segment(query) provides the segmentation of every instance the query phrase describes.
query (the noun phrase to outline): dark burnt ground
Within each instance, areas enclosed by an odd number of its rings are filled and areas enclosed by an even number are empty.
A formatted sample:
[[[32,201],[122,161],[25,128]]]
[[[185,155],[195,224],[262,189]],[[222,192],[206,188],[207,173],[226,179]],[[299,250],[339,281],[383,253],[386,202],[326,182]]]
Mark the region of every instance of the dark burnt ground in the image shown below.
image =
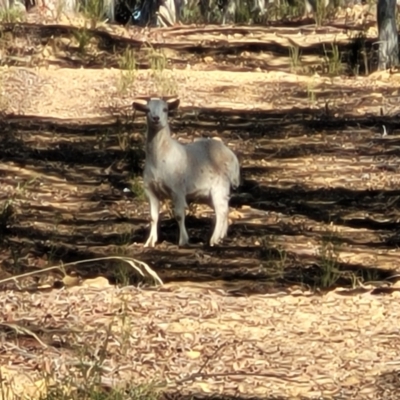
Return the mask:
[[[232,224],[227,238],[221,246],[211,248],[206,244],[212,228],[211,211],[202,207],[193,208],[186,225],[193,244],[188,250],[176,247],[178,228],[168,209],[164,209],[160,230],[160,242],[155,249],[142,249],[148,232],[148,205],[142,198],[140,177],[144,160],[141,132],[144,128],[143,119],[129,120],[110,125],[82,125],[37,119],[10,119],[2,123],[3,138],[0,145],[2,194],[1,245],[2,269],[6,276],[56,264],[109,255],[129,255],[144,261],[156,270],[165,282],[190,280],[196,283],[216,281],[234,291],[233,281],[241,280],[241,291],[260,292],[276,287],[304,284],[313,286],[350,285],[387,279],[396,267],[399,240],[398,225],[400,191],[398,187],[398,139],[393,120],[390,135],[382,137],[379,121],[366,120],[360,121],[304,120],[296,118],[279,120],[264,112],[211,112],[198,114],[196,120],[186,111],[172,118],[172,125],[179,139],[189,141],[198,136],[219,136],[236,151],[241,161],[243,184],[231,197]],[[113,281],[118,278],[119,265],[96,262],[78,270],[84,276],[95,276],[102,272]]]

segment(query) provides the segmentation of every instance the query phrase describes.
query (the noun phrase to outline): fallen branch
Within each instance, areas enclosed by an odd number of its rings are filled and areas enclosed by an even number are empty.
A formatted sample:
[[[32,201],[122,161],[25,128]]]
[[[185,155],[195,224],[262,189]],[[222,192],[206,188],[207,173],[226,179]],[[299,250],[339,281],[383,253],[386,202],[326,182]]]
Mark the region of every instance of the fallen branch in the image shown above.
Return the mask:
[[[142,261],[132,258],[128,257],[112,256],[107,257],[103,257],[85,260],[81,260],[64,264],[49,267],[36,271],[25,273],[20,275],[14,276],[0,280],[0,285],[7,282],[14,281],[16,284],[19,279],[44,273],[53,270],[58,270],[64,273],[64,268],[69,266],[87,263],[92,262],[108,260],[119,260],[127,263],[142,276],[145,276],[141,268],[142,267],[148,275],[150,275],[158,284],[163,285],[162,281],[155,271],[150,268],[149,265]]]

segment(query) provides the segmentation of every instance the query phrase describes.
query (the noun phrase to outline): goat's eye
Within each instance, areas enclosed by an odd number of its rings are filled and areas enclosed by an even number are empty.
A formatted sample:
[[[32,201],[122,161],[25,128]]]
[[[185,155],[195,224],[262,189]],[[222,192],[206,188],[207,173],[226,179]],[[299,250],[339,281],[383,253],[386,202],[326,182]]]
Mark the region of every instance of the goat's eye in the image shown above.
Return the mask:
[[[163,111],[163,112],[167,113],[168,112],[168,108],[164,108]]]

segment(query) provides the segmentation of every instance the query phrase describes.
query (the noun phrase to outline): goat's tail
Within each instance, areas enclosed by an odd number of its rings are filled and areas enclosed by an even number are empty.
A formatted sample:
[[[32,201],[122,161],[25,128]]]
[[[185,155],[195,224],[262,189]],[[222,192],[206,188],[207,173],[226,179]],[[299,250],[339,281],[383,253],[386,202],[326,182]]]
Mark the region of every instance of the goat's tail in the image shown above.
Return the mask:
[[[239,162],[237,157],[233,153],[233,157],[232,162],[230,166],[229,177],[231,186],[233,189],[237,189],[240,185],[241,181],[240,176],[240,167]]]

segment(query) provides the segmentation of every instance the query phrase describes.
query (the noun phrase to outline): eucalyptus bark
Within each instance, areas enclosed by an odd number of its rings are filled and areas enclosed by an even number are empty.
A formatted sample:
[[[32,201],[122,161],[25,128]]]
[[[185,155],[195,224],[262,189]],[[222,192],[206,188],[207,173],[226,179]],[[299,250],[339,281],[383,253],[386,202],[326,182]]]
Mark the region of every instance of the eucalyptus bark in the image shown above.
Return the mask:
[[[396,23],[396,0],[378,0],[377,11],[377,18],[379,38],[379,56],[378,67],[381,71],[398,65],[399,61],[398,35]]]

